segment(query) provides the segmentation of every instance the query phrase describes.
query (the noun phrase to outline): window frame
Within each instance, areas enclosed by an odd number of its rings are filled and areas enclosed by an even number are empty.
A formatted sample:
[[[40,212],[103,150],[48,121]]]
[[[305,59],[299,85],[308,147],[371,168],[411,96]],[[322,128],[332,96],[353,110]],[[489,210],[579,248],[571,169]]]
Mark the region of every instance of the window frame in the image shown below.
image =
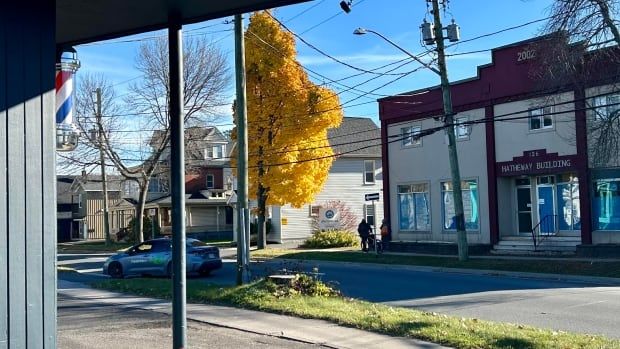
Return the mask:
[[[422,129],[421,125],[412,125],[408,126],[403,126],[400,128],[401,146],[403,148],[409,148],[418,147],[422,146],[422,137],[414,139],[415,136],[420,134]]]
[[[450,179],[440,181],[441,207],[441,216],[442,224],[441,222],[442,231],[446,233],[452,233],[456,232],[456,228],[453,229],[445,227],[446,217],[446,209],[444,197],[445,193],[453,193],[452,183]],[[465,221],[466,227],[466,232],[481,232],[481,223],[480,200],[480,187],[478,178],[466,178],[461,180],[462,195],[466,191],[471,193],[471,188],[463,189],[463,184],[467,182],[474,182],[476,186],[477,223],[477,227],[475,229],[467,228],[467,220]],[[444,184],[448,184],[450,187],[450,189],[445,189]]]
[[[470,125],[465,124],[469,121],[469,117],[465,116],[461,116],[459,117],[455,117],[454,120],[454,129],[455,137],[457,141],[462,141],[469,140],[470,138]],[[462,129],[466,130],[465,131],[465,135],[461,135],[459,131]]]
[[[553,106],[543,106],[539,107],[531,108],[528,111],[528,130],[531,132],[536,132],[552,130],[555,128],[554,111]],[[538,119],[539,124],[539,128],[533,128],[532,120]],[[551,123],[545,126],[545,121],[547,116]],[[536,115],[533,113],[540,113]]]
[[[396,193],[397,191],[398,219],[398,223],[399,231],[405,232],[422,233],[428,233],[432,231],[432,213],[431,184],[427,180],[422,182],[416,182],[397,184]],[[411,195],[414,206],[414,216],[416,220],[413,225],[415,229],[409,229],[411,227],[403,228],[402,223],[401,206],[401,195]],[[427,202],[426,205],[426,212],[428,219],[426,226],[427,229],[418,229],[417,215],[417,206],[415,206],[415,194],[425,194]],[[416,186],[424,186],[424,191],[420,191],[413,188]],[[402,192],[399,190],[403,187],[408,187],[408,192]]]
[[[375,160],[364,160],[364,169],[363,176],[364,184],[368,185],[372,185],[376,184],[376,165]],[[372,171],[368,171],[366,164],[368,163],[372,163]],[[368,177],[367,176],[372,173],[372,181],[367,181]]]
[[[620,196],[620,178],[616,177],[612,176],[613,177],[597,178],[592,181],[593,189],[591,202],[595,205],[599,200],[598,205],[601,205],[602,197],[600,194],[600,190],[603,185],[607,186],[605,198],[606,199],[605,208],[600,207],[597,216],[596,206],[592,208],[593,231],[603,231],[613,233],[620,232],[620,223],[617,222],[620,220],[620,214],[616,216],[613,214],[615,210],[613,209],[614,203],[612,199],[615,196]],[[600,214],[604,212],[608,212],[611,213],[603,217]],[[609,222],[605,222],[600,219],[605,218]],[[612,227],[607,228],[608,224]]]
[[[373,204],[364,204],[364,218],[368,224],[372,226],[374,228],[376,228],[376,214],[375,209]],[[370,209],[372,210],[372,214],[370,216],[368,210]],[[372,222],[371,224],[371,220],[368,218],[371,217],[372,217]]]
[[[205,183],[207,189],[214,189],[215,187],[215,177],[213,174],[209,173],[208,173],[205,178],[206,182]],[[211,186],[209,186],[209,178],[211,178]]]
[[[314,205],[310,204],[309,207],[309,217],[318,217],[319,215],[319,211],[321,207],[320,205]],[[316,212],[312,212],[316,210]]]
[[[78,193],[78,208],[82,209],[81,208],[83,207],[82,202],[82,193]]]
[[[615,108],[618,113],[620,113],[620,105],[611,106],[608,104],[619,103],[620,101],[620,91],[617,91],[603,95],[592,97],[592,104],[594,107],[594,121],[609,121],[610,110]],[[609,98],[617,98],[618,101],[610,103]],[[604,110],[604,115],[601,115],[600,110]],[[600,102],[604,99],[603,103]]]

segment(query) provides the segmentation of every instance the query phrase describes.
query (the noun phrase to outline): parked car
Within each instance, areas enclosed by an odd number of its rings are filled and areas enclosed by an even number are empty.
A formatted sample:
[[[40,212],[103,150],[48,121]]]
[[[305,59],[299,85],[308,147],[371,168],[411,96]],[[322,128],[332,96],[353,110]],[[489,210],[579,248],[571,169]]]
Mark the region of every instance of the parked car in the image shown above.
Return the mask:
[[[109,275],[114,278],[121,278],[131,275],[160,275],[172,277],[172,240],[168,238],[160,238],[146,241],[133,246],[108,258],[103,265],[103,273]],[[222,262],[218,248],[207,244],[199,240],[188,238],[186,241],[186,261],[187,273],[197,273],[201,275],[208,275],[211,271],[222,268]]]

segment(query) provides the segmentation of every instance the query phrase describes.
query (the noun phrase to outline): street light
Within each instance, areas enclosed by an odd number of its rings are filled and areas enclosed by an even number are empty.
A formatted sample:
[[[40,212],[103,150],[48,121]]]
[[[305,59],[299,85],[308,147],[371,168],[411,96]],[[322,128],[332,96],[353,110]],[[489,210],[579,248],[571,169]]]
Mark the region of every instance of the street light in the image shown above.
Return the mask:
[[[368,33],[372,33],[380,37],[389,43],[393,46],[409,56],[422,65],[428,69],[441,76],[441,72],[438,69],[433,67],[429,64],[419,59],[418,57],[401,47],[397,44],[380,33],[373,30],[360,27],[354,30],[353,34],[358,35],[364,35]]]
[[[424,39],[427,44],[433,43],[437,43],[438,63],[438,68],[433,67],[398,45],[391,40],[379,33],[370,29],[360,28],[355,29],[353,34],[358,35],[363,35],[369,33],[373,33],[389,43],[393,46],[430,70],[439,75],[441,82],[442,97],[443,101],[444,123],[448,137],[448,144],[449,156],[453,193],[459,260],[464,261],[468,259],[468,248],[465,224],[460,173],[454,127],[454,115],[452,107],[450,88],[447,72],[445,57],[445,48],[443,40],[446,38],[452,41],[458,41],[460,34],[458,25],[454,22],[445,28],[441,27],[441,21],[439,13],[439,4],[438,0],[426,0],[433,3],[433,12],[435,23],[424,22],[421,27]],[[448,32],[445,38],[443,33],[444,29]]]

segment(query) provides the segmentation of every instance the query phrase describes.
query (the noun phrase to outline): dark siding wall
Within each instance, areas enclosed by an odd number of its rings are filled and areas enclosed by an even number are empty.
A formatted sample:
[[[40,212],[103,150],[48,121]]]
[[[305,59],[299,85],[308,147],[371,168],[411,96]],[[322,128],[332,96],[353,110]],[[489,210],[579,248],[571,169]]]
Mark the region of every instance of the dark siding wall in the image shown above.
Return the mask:
[[[7,172],[0,174],[0,348],[54,348],[56,340],[56,267],[55,251],[56,235],[54,109],[55,12],[55,2],[43,0],[0,1],[0,168]]]

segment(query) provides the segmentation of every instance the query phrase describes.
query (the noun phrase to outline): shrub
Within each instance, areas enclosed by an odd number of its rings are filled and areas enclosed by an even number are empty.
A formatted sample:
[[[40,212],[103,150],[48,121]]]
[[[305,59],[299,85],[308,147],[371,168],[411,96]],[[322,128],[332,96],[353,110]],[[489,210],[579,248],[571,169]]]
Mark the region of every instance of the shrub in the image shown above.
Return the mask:
[[[152,220],[147,216],[143,216],[143,231],[144,239],[146,240],[154,238],[160,234],[160,228],[157,221],[153,221],[155,225],[153,230],[152,224]],[[129,233],[124,240],[128,242],[133,242],[137,241],[137,220],[134,216],[129,222],[127,226],[127,229]]]
[[[269,281],[266,286],[273,295],[277,297],[287,297],[299,295],[318,297],[326,297],[339,296],[342,294],[336,289],[328,284],[323,282],[317,278],[318,270],[315,270],[315,274],[311,275],[300,273],[295,274],[294,278],[288,283],[283,285],[279,285]]]
[[[325,248],[344,247],[348,247],[357,246],[359,243],[359,239],[357,235],[349,231],[335,230],[330,230],[328,231],[318,231],[314,233],[311,237],[307,239],[303,245],[304,247],[313,248]]]

